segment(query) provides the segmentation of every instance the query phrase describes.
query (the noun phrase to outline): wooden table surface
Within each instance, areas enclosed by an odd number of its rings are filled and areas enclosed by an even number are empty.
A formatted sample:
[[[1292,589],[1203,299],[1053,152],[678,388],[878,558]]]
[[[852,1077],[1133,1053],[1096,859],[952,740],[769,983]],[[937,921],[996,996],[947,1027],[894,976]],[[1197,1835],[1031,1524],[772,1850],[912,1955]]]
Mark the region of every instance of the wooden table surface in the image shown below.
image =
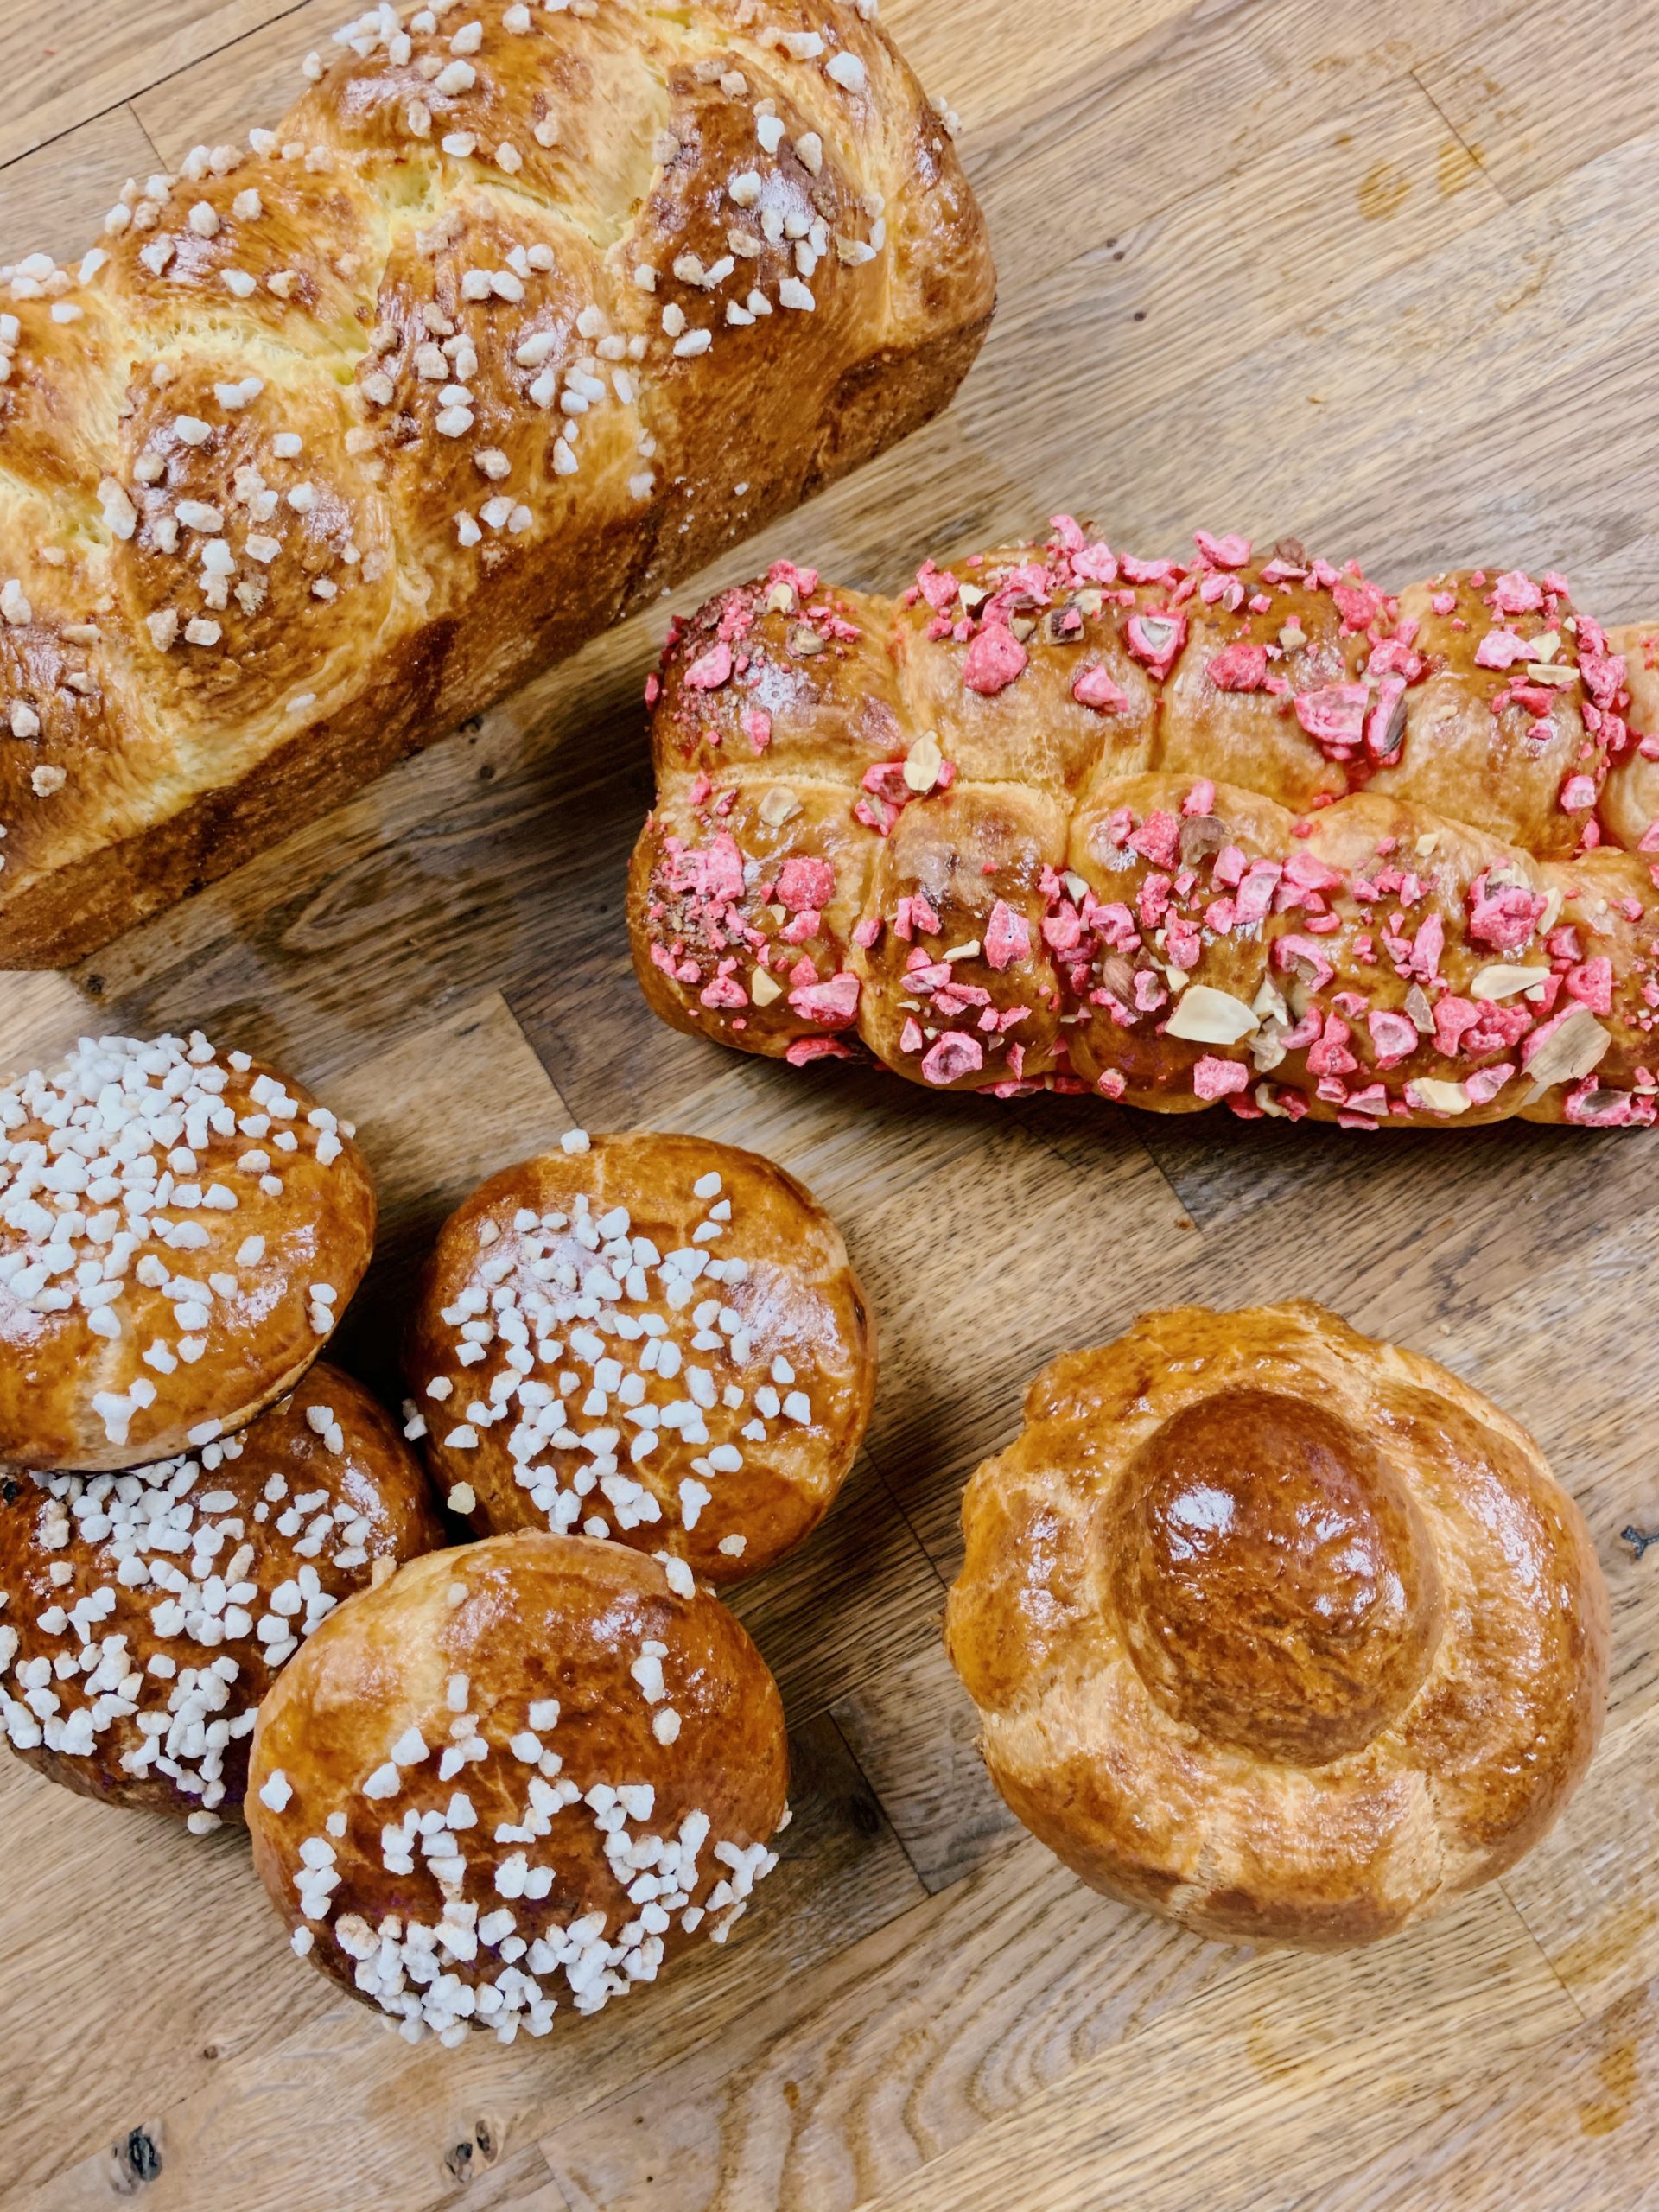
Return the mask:
[[[623,861],[649,798],[639,690],[667,612],[630,626],[244,872],[61,978],[0,978],[0,1059],[20,1064],[87,1025],[144,1033],[191,1023],[266,1053],[357,1117],[386,1196],[387,1246],[351,1328],[350,1351],[376,1377],[420,1240],[472,1183],[567,1124],[688,1128],[767,1149],[804,1177],[841,1219],[880,1316],[884,1380],[865,1456],[818,1537],[737,1600],[786,1692],[798,1807],[784,1862],[728,1948],[541,2043],[410,2050],[289,1954],[241,1845],[82,1803],[6,1760],[0,1789],[0,2202],[48,2212],[140,2198],[146,2212],[410,2212],[452,2204],[540,2212],[1227,2212],[1228,2208],[1620,2212],[1659,2202],[1659,1552],[1642,1560],[1620,1531],[1659,1522],[1659,1136],[1521,1128],[1362,1138],[1321,1128],[925,1096],[884,1077],[741,1060],[656,1027],[632,983],[621,917]],[[1146,553],[1178,550],[1192,525],[1300,536],[1397,584],[1454,559],[1563,567],[1604,620],[1659,613],[1659,50],[1639,0],[889,0],[888,16],[930,88],[950,96],[1000,250],[1002,305],[982,360],[950,416],[733,560],[733,576],[788,550],[843,582],[892,588],[927,550],[1035,526],[1066,505]],[[1451,1363],[1532,1427],[1588,1516],[1614,1598],[1613,1709],[1596,1768],[1556,1833],[1510,1877],[1432,1926],[1357,1958],[1266,1957],[1203,1943],[1090,1895],[1014,1827],[988,1789],[938,1636],[964,1476],[1016,1430],[1024,1382],[1056,1349],[1103,1338],[1153,1303],[1310,1295]],[[118,183],[280,111],[304,48],[351,10],[330,0],[0,0],[0,257],[84,245]]]

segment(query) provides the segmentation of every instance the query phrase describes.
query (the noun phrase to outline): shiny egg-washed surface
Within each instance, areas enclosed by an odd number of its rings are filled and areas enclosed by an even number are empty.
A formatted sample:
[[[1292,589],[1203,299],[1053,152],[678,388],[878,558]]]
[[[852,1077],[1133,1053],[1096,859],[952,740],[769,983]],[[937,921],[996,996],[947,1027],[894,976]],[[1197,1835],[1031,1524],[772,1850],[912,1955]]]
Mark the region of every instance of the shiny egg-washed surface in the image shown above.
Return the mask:
[[[428,1556],[334,1613],[279,1678],[259,1713],[246,1806],[256,1863],[301,1955],[397,2020],[411,2041],[429,2031],[453,2044],[474,2029],[544,2034],[561,2004],[588,2013],[650,1980],[697,1936],[721,1942],[775,1859],[767,1841],[786,1821],[787,1755],[781,1700],[770,1673],[742,1627],[708,1590],[619,1544],[526,1532]]]
[[[706,1580],[726,1584],[769,1567],[816,1527],[851,1468],[869,1416],[876,1372],[874,1323],[836,1227],[792,1176],[754,1153],[694,1137],[652,1133],[593,1136],[572,1131],[561,1150],[501,1172],[469,1197],[442,1230],[410,1327],[404,1365],[430,1461],[449,1503],[482,1536],[540,1526],[611,1538],[683,1561]]]
[[[1191,1307],[1150,1313],[1111,1345],[1062,1357],[1032,1383],[1022,1433],[970,1479],[963,1503],[965,1560],[948,1604],[947,1646],[982,1717],[983,1752],[995,1784],[1020,1820],[1089,1883],[1212,1936],[1325,1950],[1367,1942],[1430,1913],[1511,1866],[1550,1826],[1590,1764],[1605,1712],[1609,1637],[1608,1598],[1584,1520],[1527,1434],[1459,1378],[1412,1352],[1363,1338],[1332,1313],[1296,1304],[1226,1313]]]
[[[56,1781],[104,1801],[167,1810],[203,1833],[238,1816],[256,1710],[277,1670],[340,1602],[391,1566],[443,1544],[446,1534],[423,1471],[385,1413],[357,1382],[319,1362],[290,1393],[237,1434],[189,1455],[120,1474],[0,1473],[0,1726],[16,1751]]]
[[[368,1264],[377,1224],[375,1189],[350,1128],[303,1089],[240,1051],[220,1051],[195,1032],[185,1038],[86,1039],[59,1069],[33,1071],[0,1089],[0,1465],[88,1471],[141,1465],[200,1448],[241,1426],[296,1381],[327,1343]]]
[[[995,283],[983,229],[945,126],[868,9],[827,0],[805,12],[760,0],[556,7],[493,3],[481,10],[371,9],[308,60],[303,94],[275,130],[190,153],[176,174],[128,182],[92,251],[73,267],[34,255],[0,270],[0,968],[62,965],[309,819],[938,410],[967,370],[989,320]]]
[[[787,563],[711,601],[676,633],[650,686],[658,799],[636,849],[629,906],[637,970],[653,1007],[677,1027],[795,1063],[865,1052],[918,1084],[1013,1096],[1051,1088],[1175,1112],[1224,1101],[1240,1116],[1314,1116],[1357,1129],[1524,1117],[1600,1127],[1651,1124],[1659,1077],[1659,647],[1641,631],[1610,632],[1574,608],[1563,577],[1475,569],[1388,594],[1356,569],[1199,532],[1192,561],[1136,560],[1059,517],[1049,541],[924,567],[897,601],[841,591]]]

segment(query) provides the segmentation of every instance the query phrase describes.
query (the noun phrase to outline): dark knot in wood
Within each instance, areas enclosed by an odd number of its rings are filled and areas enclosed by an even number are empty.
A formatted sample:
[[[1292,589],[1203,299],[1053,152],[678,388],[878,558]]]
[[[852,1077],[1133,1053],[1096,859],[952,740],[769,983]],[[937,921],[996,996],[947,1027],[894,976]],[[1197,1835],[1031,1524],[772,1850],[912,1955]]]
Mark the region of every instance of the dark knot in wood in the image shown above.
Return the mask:
[[[130,2196],[159,2177],[162,2168],[162,2152],[154,2134],[145,2127],[134,2128],[113,2146],[114,2186],[118,2195]]]

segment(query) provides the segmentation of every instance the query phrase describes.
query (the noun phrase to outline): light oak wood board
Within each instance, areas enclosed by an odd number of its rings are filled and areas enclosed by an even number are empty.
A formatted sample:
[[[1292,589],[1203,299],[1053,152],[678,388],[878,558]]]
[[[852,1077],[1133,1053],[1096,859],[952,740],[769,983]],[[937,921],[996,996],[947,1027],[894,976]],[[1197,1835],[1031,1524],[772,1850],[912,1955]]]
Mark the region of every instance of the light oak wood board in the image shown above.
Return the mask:
[[[581,1122],[683,1128],[757,1146],[801,1174],[842,1223],[880,1317],[883,1383],[865,1452],[819,1535],[735,1599],[785,1689],[798,1812],[782,1865],[727,1949],[541,2044],[410,2050],[289,1955],[242,1847],[73,1801],[10,1761],[0,1767],[0,2202],[9,2212],[1633,2212],[1654,2201],[1659,1942],[1659,1550],[1640,1560],[1620,1532],[1658,1526],[1659,1139],[1516,1128],[1369,1141],[1334,1131],[1118,1115],[1085,1100],[995,1105],[924,1096],[881,1076],[743,1062],[655,1026],[633,986],[620,914],[623,865],[650,796],[639,691],[670,611],[787,551],[849,582],[892,588],[925,553],[1079,512],[1142,551],[1175,550],[1192,524],[1299,536],[1396,582],[1456,558],[1564,567],[1606,620],[1659,613],[1659,454],[1649,428],[1659,312],[1659,62],[1636,0],[1395,0],[1383,10],[1301,0],[887,1],[887,15],[931,89],[949,98],[1000,247],[1001,306],[984,355],[950,415],[685,589],[232,878],[62,977],[0,977],[0,1062],[33,1065],[79,1032],[189,1026],[267,1053],[358,1120],[385,1199],[381,1255],[340,1339],[340,1355],[390,1395],[409,1279],[437,1221],[477,1179]],[[1024,1383],[1056,1350],[1105,1338],[1149,1305],[1307,1295],[1446,1361],[1531,1426],[1587,1515],[1615,1602],[1613,1713],[1596,1768],[1555,1834],[1498,1888],[1362,1959],[1274,1958],[1203,1943],[1090,1895],[1016,1827],[988,1784],[938,1634],[964,1477],[1018,1429]],[[299,84],[297,63],[351,9],[286,0],[0,1],[0,258],[88,245],[119,182],[273,118]]]

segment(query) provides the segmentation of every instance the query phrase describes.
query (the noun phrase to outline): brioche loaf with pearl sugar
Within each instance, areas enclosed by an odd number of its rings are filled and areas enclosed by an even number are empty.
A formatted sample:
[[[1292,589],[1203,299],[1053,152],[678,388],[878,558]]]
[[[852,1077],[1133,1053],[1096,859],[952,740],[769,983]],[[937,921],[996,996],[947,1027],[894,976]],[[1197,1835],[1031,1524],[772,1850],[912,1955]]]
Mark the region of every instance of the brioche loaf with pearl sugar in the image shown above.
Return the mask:
[[[64,965],[309,819],[938,410],[968,369],[991,314],[995,283],[980,217],[938,112],[875,22],[875,0],[706,0],[674,10],[627,0],[448,0],[401,16],[386,4],[360,16],[304,65],[309,85],[280,125],[123,188],[99,244],[73,268],[34,254],[0,275],[0,968]]]
[[[839,589],[786,561],[674,627],[660,674],[649,679],[658,798],[637,847],[629,899],[636,968],[650,1003],[675,1027],[794,1064],[863,1057],[937,1090],[1089,1092],[1143,1108],[1327,1120],[1357,1130],[1523,1118],[1600,1128],[1651,1126],[1659,1096],[1659,633],[1607,630],[1575,606],[1564,576],[1481,569],[1448,572],[1396,594],[1287,542],[1268,551],[1200,531],[1191,561],[1135,558],[1060,515],[1048,540],[922,566],[896,600]]]
[[[291,1392],[238,1433],[178,1459],[124,1473],[0,1475],[0,1727],[18,1755],[58,1782],[106,1802],[168,1811],[201,1834],[238,1816],[256,1710],[276,1673],[342,1599],[411,1557],[442,1546],[446,1533],[423,1471],[387,1414],[358,1382],[318,1362]]]
[[[1461,1379],[1408,1350],[1370,1341],[1314,1305],[1298,1303],[1230,1313],[1186,1307],[1147,1314],[1112,1345],[1064,1355],[1033,1381],[1020,1437],[973,1475],[963,1497],[964,1566],[948,1600],[946,1644],[982,1719],[982,1749],[995,1786],[1024,1823],[1088,1883],[1211,1936],[1315,1949],[1350,1948],[1395,1932],[1506,1871],[1547,1832],[1591,1764],[1605,1717],[1609,1660],[1608,1595],[1584,1520],[1526,1433]]]
[[[240,1427],[293,1385],[327,1344],[369,1262],[378,1214],[374,1186],[349,1124],[266,1065],[193,1033],[187,1038],[85,1039],[59,1070],[33,1072],[0,1089],[0,1465],[87,1471],[133,1467],[199,1450]]]

